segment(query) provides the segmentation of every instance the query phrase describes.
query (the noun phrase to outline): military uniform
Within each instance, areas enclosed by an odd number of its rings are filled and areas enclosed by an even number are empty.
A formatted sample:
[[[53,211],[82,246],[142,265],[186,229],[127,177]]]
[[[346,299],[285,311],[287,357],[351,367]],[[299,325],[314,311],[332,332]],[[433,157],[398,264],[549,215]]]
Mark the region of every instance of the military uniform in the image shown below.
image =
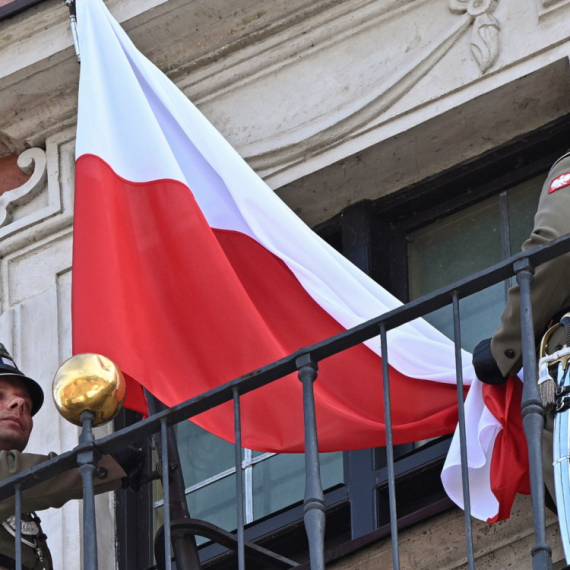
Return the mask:
[[[73,469],[23,492],[22,497],[22,509],[24,513],[51,508],[58,508],[71,499],[77,499],[82,497],[82,479],[77,469]],[[0,451],[0,480],[4,480],[21,472],[31,468],[55,456],[55,453],[48,456],[12,451]],[[109,456],[104,456],[99,462],[99,467],[102,468],[100,477],[95,479],[95,492],[100,493],[114,490],[120,486],[122,478],[126,475],[122,468]],[[8,524],[2,524],[14,515],[14,497],[0,503],[0,554],[15,559],[15,541],[14,536],[7,528]],[[44,565],[40,559],[43,555],[37,552],[33,546],[23,542],[22,549],[22,564],[31,570],[52,569],[49,560],[49,551],[42,553],[46,560]],[[32,536],[22,537],[33,544],[36,539]],[[0,569],[4,567],[0,556]],[[26,527],[26,522],[22,525],[23,531]],[[33,518],[28,516],[23,519]]]
[[[549,242],[570,232],[570,153],[567,153],[553,165],[543,185],[531,235],[522,246],[522,250],[526,251]],[[553,317],[570,307],[570,253],[539,266],[536,270],[531,290],[532,311],[534,331],[538,339],[545,332]],[[490,348],[494,359],[503,377],[517,373],[522,365],[521,331],[520,324],[520,295],[519,286],[510,288],[506,306],[501,317],[501,325],[492,337]],[[552,500],[555,501],[554,478],[552,462],[553,444],[553,414],[546,415],[542,441],[544,480]],[[481,380],[497,384],[497,379],[493,380],[480,375]],[[478,357],[474,352],[474,364],[477,371]],[[551,341],[556,344],[556,338]]]
[[[523,245],[523,251],[542,245],[570,232],[570,176],[567,180],[564,175],[570,174],[570,153],[567,153],[553,165],[543,186],[531,236]],[[539,336],[544,333],[551,318],[564,309],[570,307],[570,252],[537,267],[531,290],[533,321],[535,334]],[[492,338],[491,349],[493,356],[503,376],[517,373],[522,365],[522,356],[520,332],[520,299],[519,286],[509,289],[508,301],[501,317],[502,324]]]
[[[62,507],[68,500],[82,498],[82,479],[77,469],[72,469],[24,491],[22,495],[22,562],[24,569],[35,570],[52,570],[51,557],[37,516],[33,511]],[[15,391],[17,400],[24,402],[29,394],[31,408],[22,408],[22,417],[27,418],[17,421],[21,427],[24,423],[30,428],[25,439],[18,439],[19,450],[24,448],[33,424],[30,417],[35,415],[42,406],[44,399],[43,391],[37,382],[26,376],[20,371],[4,346],[0,343],[0,379],[10,385],[22,385],[26,387]],[[94,478],[95,492],[101,493],[113,490],[120,486],[123,478],[135,478],[142,467],[140,460],[133,461],[128,453],[119,458],[121,465],[110,456],[103,456],[99,462],[98,476]],[[0,442],[4,449],[0,451],[0,482],[17,474],[30,469],[52,458],[56,454],[38,455],[15,450],[6,451],[7,445],[12,445],[10,437],[10,428],[3,427],[0,433]],[[15,497],[0,502],[0,569],[12,570],[15,566]],[[5,395],[2,399],[5,413],[6,408]],[[13,418],[13,412],[9,411],[9,417]]]

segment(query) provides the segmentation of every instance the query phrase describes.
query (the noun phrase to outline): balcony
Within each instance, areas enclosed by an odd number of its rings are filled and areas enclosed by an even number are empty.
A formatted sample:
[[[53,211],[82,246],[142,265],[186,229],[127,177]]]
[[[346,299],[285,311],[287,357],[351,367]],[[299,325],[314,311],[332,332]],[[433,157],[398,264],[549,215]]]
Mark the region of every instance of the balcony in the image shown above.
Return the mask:
[[[164,540],[157,540],[157,568],[170,568],[173,557],[179,556],[178,568],[185,567],[180,557],[192,558],[192,554],[184,554],[186,537],[196,535],[204,536],[237,553],[238,568],[243,569],[250,563],[269,568],[324,568],[327,561],[348,553],[350,549],[341,546],[326,552],[324,539],[326,503],[320,481],[318,447],[312,384],[318,381],[318,362],[379,335],[382,347],[384,402],[386,429],[386,485],[389,508],[389,519],[386,525],[376,531],[376,538],[390,536],[392,565],[395,570],[401,568],[400,555],[404,547],[399,540],[399,529],[415,522],[417,517],[398,517],[397,481],[405,463],[395,467],[390,395],[388,331],[448,305],[452,305],[457,368],[457,393],[464,502],[466,506],[464,519],[468,569],[475,568],[469,487],[466,458],[464,393],[460,352],[461,341],[459,300],[514,276],[520,286],[524,373],[522,416],[528,446],[535,534],[535,546],[527,556],[533,569],[552,568],[551,551],[546,539],[541,447],[543,412],[538,393],[535,336],[532,325],[531,285],[534,268],[570,251],[570,234],[541,247],[514,256],[487,269],[312,346],[308,346],[280,360],[169,409],[155,409],[150,417],[100,439],[93,438],[89,413],[84,414],[83,432],[78,447],[0,483],[0,501],[15,496],[16,514],[16,529],[20,529],[22,495],[26,490],[78,465],[83,477],[84,492],[83,567],[87,570],[95,570],[97,566],[93,477],[99,457],[116,451],[131,443],[159,434],[161,465],[171,465],[173,449],[169,444],[169,427],[226,402],[234,402],[236,472],[240,473],[242,457],[240,411],[240,397],[294,372],[303,384],[303,405],[305,421],[305,449],[306,481],[304,507],[304,518],[310,553],[310,561],[296,562],[245,540],[243,508],[243,481],[236,477],[236,517],[239,522],[236,533],[230,533],[172,510],[180,489],[175,470],[162,470],[164,503],[172,508],[164,510]],[[21,569],[21,543],[17,534],[16,568]]]

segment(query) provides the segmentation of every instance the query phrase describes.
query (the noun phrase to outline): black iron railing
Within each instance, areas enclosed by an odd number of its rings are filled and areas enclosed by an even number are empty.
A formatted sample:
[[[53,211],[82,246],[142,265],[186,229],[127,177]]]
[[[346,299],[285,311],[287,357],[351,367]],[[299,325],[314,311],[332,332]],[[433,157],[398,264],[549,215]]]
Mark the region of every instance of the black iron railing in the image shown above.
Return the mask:
[[[520,285],[524,375],[522,410],[524,428],[528,443],[535,532],[535,545],[532,550],[533,570],[552,569],[551,551],[546,542],[541,446],[544,413],[538,390],[530,288],[535,267],[570,251],[570,234],[536,249],[519,254],[461,281],[416,300],[324,341],[304,348],[284,358],[105,437],[93,440],[88,413],[79,444],[76,448],[0,483],[0,501],[16,495],[16,529],[20,529],[21,514],[19,510],[22,491],[79,465],[84,479],[84,570],[97,569],[93,476],[99,455],[113,453],[132,442],[160,433],[162,465],[169,466],[168,427],[229,401],[234,401],[236,445],[236,472],[240,474],[241,450],[240,399],[243,395],[296,371],[303,385],[306,463],[305,523],[309,542],[311,569],[324,570],[324,504],[319,472],[318,447],[312,384],[318,380],[318,362],[380,334],[382,350],[389,494],[393,564],[395,570],[400,569],[390,400],[387,331],[450,304],[453,308],[456,354],[460,436],[468,565],[470,569],[475,568],[470,520],[469,484],[467,466],[461,350],[459,300],[513,276]],[[238,553],[239,569],[245,568],[246,553],[260,557],[277,568],[293,567],[296,563],[244,542],[241,481],[238,476],[236,505],[238,525],[235,549]],[[164,515],[164,564],[168,569],[172,558],[171,537],[177,521],[171,521],[168,507],[170,490],[168,469],[163,469]],[[16,568],[21,568],[20,542],[17,535]],[[233,538],[225,535],[224,540],[229,544]]]

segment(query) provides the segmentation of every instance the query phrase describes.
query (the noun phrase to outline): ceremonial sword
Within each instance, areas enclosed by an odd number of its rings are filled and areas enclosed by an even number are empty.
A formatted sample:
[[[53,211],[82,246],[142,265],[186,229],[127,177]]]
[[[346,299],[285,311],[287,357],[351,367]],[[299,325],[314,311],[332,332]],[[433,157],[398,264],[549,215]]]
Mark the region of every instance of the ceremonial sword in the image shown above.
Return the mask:
[[[538,383],[542,401],[546,413],[554,412],[553,452],[553,462],[556,502],[560,531],[566,562],[570,564],[570,448],[569,436],[570,414],[570,313],[566,313],[559,322],[551,327],[545,334],[542,339],[539,352],[539,378]],[[546,354],[549,342],[556,331],[563,332],[563,340],[559,349],[550,354]]]

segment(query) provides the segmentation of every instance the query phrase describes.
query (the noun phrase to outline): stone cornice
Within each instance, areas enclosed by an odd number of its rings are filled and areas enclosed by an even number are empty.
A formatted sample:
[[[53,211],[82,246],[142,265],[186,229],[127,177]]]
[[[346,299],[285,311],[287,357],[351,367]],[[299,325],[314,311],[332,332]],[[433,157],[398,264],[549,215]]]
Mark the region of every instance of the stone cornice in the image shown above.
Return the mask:
[[[79,70],[75,57],[66,7],[61,0],[49,0],[16,16],[0,22],[0,156],[12,152],[19,153],[31,146],[43,146],[46,138],[55,132],[75,123],[77,90]],[[184,0],[108,0],[108,5],[113,14],[129,33],[139,49],[175,80],[186,73],[189,68],[195,69],[208,64],[215,59],[296,23],[309,12],[322,11],[342,2],[342,0],[325,0],[316,4],[310,0],[211,0],[207,2],[190,2]]]
[[[397,133],[397,128],[388,129],[383,126],[411,117],[416,110],[437,101],[437,113],[441,113],[457,99],[468,100],[529,72],[525,61],[567,41],[568,32],[552,18],[532,19],[505,0],[294,0],[109,0],[108,6],[141,51],[170,76],[260,174],[276,186],[294,179],[288,175],[325,156],[338,159],[358,151],[365,138],[371,145]],[[61,0],[47,0],[35,8],[0,23],[0,155],[45,145],[47,137],[75,125],[79,67],[75,59],[66,7]],[[570,0],[519,0],[527,7],[559,8],[570,4]]]
[[[206,107],[216,99],[224,114],[234,104],[223,97],[236,89],[243,89],[258,81],[262,90],[264,78],[294,66],[305,58],[315,58],[317,66],[321,65],[320,56],[333,52],[338,41],[349,47],[353,38],[366,37],[380,59],[393,56],[385,53],[385,42],[375,45],[374,37],[382,38],[386,30],[397,30],[399,20],[412,21],[417,13],[421,19],[433,3],[426,0],[323,0],[316,3],[311,0],[215,0],[189,2],[185,0],[109,0],[108,6],[139,48],[177,83],[197,105]],[[75,60],[67,10],[61,0],[48,0],[34,8],[0,23],[0,156],[9,152],[18,153],[31,146],[42,146],[49,135],[75,124],[79,67]],[[318,118],[309,125],[299,125],[282,133],[269,133],[270,143],[247,132],[242,140],[232,141],[257,169],[270,171],[319,149],[322,136],[330,138],[332,143],[382,112],[425,75],[462,35],[471,21],[470,17],[451,15],[443,3],[434,10],[448,21],[443,30],[432,30],[431,34],[444,35],[434,45],[429,33],[422,33],[422,47],[402,45],[403,61],[393,60],[398,75],[381,87],[386,69],[380,70],[375,89],[367,84],[357,87],[364,93],[360,96],[350,94],[334,118],[340,122],[327,126]],[[232,133],[218,126],[231,139]]]
[[[554,11],[565,6],[570,5],[570,0],[536,0],[539,16],[541,18]]]

